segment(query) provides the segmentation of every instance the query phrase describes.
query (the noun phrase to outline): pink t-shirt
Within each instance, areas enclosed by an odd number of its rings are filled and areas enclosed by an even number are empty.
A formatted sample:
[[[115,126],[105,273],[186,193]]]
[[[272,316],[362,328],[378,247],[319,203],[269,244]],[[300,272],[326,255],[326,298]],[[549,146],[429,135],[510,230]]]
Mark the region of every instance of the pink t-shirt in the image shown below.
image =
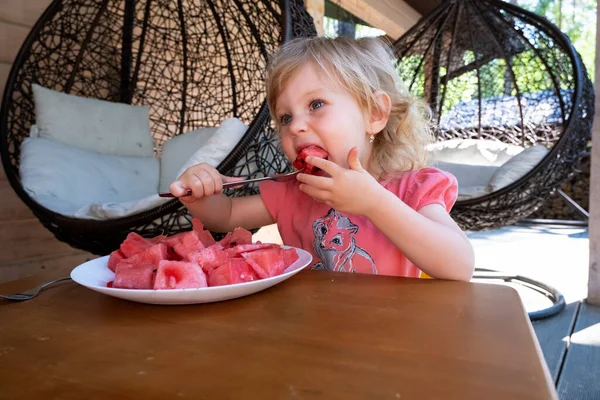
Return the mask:
[[[410,277],[419,277],[421,271],[406,258],[402,252],[389,240],[365,217],[341,213],[323,203],[314,200],[299,190],[299,185],[297,181],[282,183],[268,181],[260,184],[260,193],[268,210],[276,222],[284,244],[304,249],[313,255],[313,269],[353,272]],[[408,171],[399,178],[380,183],[388,190],[393,193],[410,207],[416,210],[431,204],[440,204],[449,212],[456,200],[458,185],[453,175],[434,168],[425,168],[418,171]]]

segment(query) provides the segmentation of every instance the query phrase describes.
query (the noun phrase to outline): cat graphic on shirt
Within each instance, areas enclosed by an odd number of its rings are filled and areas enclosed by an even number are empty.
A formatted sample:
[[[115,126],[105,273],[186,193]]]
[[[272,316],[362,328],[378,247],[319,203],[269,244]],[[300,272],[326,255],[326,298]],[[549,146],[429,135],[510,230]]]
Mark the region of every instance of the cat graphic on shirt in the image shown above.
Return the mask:
[[[348,218],[331,208],[325,216],[315,220],[312,227],[314,236],[313,248],[315,252],[319,257],[321,261],[316,264],[312,269],[377,274],[377,269],[373,259],[368,252],[356,245],[355,235],[358,231],[359,227]]]

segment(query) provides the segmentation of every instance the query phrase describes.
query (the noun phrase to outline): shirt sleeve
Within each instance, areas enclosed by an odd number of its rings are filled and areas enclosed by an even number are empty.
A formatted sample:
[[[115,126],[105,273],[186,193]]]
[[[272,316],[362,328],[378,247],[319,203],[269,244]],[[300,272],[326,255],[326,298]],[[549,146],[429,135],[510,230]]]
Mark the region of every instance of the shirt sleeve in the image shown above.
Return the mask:
[[[266,206],[268,211],[273,219],[277,222],[279,218],[282,205],[286,196],[288,185],[271,181],[266,181],[259,184],[259,191],[263,201]]]
[[[455,177],[450,173],[434,168],[423,168],[415,173],[412,180],[408,185],[404,202],[417,211],[423,207],[432,204],[438,204],[444,207],[449,213],[457,199],[458,191],[458,183]]]

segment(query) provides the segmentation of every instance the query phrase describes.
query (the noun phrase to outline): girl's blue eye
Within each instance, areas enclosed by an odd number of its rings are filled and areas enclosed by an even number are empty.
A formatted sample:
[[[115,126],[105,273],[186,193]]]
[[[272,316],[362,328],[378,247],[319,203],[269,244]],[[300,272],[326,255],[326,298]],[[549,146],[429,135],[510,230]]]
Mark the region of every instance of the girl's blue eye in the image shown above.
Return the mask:
[[[287,115],[285,115],[281,117],[280,120],[281,125],[285,125],[291,122],[291,116]]]
[[[311,109],[316,109],[321,108],[324,104],[323,102],[319,100],[314,100],[316,101],[311,102]]]

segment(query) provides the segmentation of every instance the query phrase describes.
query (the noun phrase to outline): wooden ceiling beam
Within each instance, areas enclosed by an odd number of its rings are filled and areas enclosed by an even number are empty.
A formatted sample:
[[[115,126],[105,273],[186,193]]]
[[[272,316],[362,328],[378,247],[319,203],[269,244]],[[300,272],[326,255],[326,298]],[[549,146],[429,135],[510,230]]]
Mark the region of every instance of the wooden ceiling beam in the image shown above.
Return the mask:
[[[331,1],[352,14],[378,29],[380,29],[393,39],[397,39],[415,24],[421,18],[420,14],[403,0],[333,0]],[[303,0],[306,8],[315,21],[318,35],[323,35],[323,24],[316,21],[323,21],[325,4],[324,0]]]
[[[402,0],[333,0],[331,1],[373,26],[384,31],[393,39],[397,39],[416,23],[422,16],[406,2]]]

